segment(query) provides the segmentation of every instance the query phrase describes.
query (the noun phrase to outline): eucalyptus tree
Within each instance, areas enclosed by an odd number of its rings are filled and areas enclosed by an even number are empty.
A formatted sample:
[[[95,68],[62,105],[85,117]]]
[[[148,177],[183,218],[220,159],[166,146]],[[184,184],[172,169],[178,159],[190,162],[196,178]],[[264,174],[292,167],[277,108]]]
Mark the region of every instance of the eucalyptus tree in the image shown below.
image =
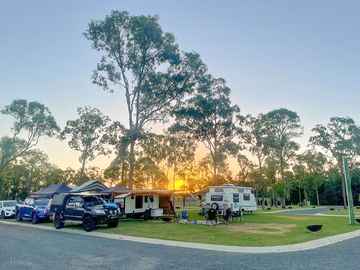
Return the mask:
[[[270,145],[271,141],[267,127],[267,118],[263,114],[259,114],[257,117],[247,116],[244,124],[240,131],[241,137],[246,149],[256,158],[257,162],[258,169],[258,173],[256,173],[256,179],[262,192],[262,208],[265,208],[264,202],[264,198],[266,187],[264,176],[263,167],[265,159],[269,155],[270,151]]]
[[[304,153],[298,156],[298,160],[306,169],[308,177],[308,179],[311,183],[310,184],[314,187],[316,195],[317,204],[320,205],[319,194],[318,187],[325,182],[326,174],[327,159],[325,155],[323,153],[314,151],[315,150],[306,150]]]
[[[224,162],[228,154],[233,154],[237,152],[236,145],[232,141],[236,134],[236,123],[238,120],[237,116],[240,110],[238,106],[231,105],[230,96],[230,88],[227,87],[224,79],[216,79],[208,76],[202,81],[202,86],[198,92],[174,110],[173,114],[175,118],[175,123],[173,128],[187,133],[195,140],[202,142],[209,151],[211,158],[213,179],[216,181],[220,167]]]
[[[106,155],[112,152],[106,147],[109,142],[109,134],[110,118],[102,114],[100,110],[86,106],[87,107],[79,107],[77,110],[79,118],[72,120],[68,120],[65,127],[61,133],[61,139],[68,139],[68,144],[71,149],[80,152],[79,161],[81,163],[80,178],[84,177],[85,167],[86,163],[93,160],[100,155]]]
[[[198,76],[206,72],[206,67],[202,62],[198,54],[194,53],[180,53],[173,35],[163,31],[156,16],[132,16],[127,12],[113,11],[103,20],[91,21],[85,33],[86,38],[91,41],[94,49],[103,53],[102,57],[93,75],[93,82],[99,85],[105,90],[112,92],[116,90],[122,90],[125,95],[128,117],[130,147],[129,154],[129,187],[132,188],[135,162],[135,147],[143,129],[149,123],[165,121],[172,106],[188,93],[192,92],[198,81]]]
[[[167,147],[167,151],[166,155],[167,159],[167,165],[173,169],[173,189],[175,190],[176,185],[175,185],[178,172],[181,174],[184,174],[183,171],[186,171],[189,166],[194,162],[195,157],[196,145],[194,140],[184,132],[171,132],[171,129],[170,132],[166,133]]]
[[[315,146],[319,146],[332,155],[336,163],[342,179],[342,190],[344,208],[347,205],[346,200],[345,179],[342,168],[342,157],[344,156],[348,157],[351,168],[353,168],[360,154],[360,129],[352,118],[348,117],[332,117],[329,122],[326,126],[318,124],[312,131],[316,133],[315,135],[310,138],[310,142]]]
[[[56,122],[49,109],[41,103],[35,101],[29,102],[23,99],[17,99],[0,111],[2,114],[12,116],[14,120],[12,131],[12,135],[9,137],[6,136],[1,138],[0,145],[0,174],[12,163],[22,156],[28,151],[37,145],[40,137],[54,137],[60,130]]]
[[[255,164],[251,161],[249,160],[247,156],[242,154],[238,154],[236,158],[237,160],[238,166],[239,164],[240,169],[238,173],[238,180],[239,184],[245,182],[249,179],[250,174],[254,171],[255,167]]]
[[[141,170],[140,174],[136,172],[136,183],[139,184],[140,179],[144,179],[147,183],[148,187],[150,181],[152,188],[163,186],[165,181],[163,177],[164,173],[161,168],[161,164],[166,163],[167,151],[167,143],[166,136],[147,132],[143,133],[139,141],[138,153],[139,161],[137,161],[137,167]]]
[[[296,152],[299,148],[299,144],[293,140],[298,137],[300,137],[303,133],[303,128],[300,122],[300,119],[296,112],[291,111],[287,109],[281,108],[283,109],[277,109],[269,112],[265,115],[266,119],[266,123],[268,131],[268,135],[270,140],[270,148],[269,148],[272,159],[276,161],[279,165],[280,176],[283,187],[283,193],[282,206],[285,207],[285,200],[287,191],[284,172],[289,166],[289,161],[295,157]]]

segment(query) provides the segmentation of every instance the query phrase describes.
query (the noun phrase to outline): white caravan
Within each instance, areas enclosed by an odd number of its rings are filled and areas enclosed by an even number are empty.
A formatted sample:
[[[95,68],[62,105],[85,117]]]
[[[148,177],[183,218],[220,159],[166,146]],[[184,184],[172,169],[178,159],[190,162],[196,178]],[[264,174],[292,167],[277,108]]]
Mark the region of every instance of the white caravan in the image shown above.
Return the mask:
[[[204,207],[208,208],[210,207],[220,211],[224,211],[229,208],[236,214],[238,212],[251,212],[256,210],[257,208],[255,197],[250,187],[244,187],[236,186],[232,184],[225,184],[221,186],[210,186],[208,194],[206,192]]]
[[[252,188],[248,187],[236,187],[239,193],[239,197],[240,201],[241,211],[246,212],[252,212],[257,210],[257,206],[255,196],[252,191]]]
[[[224,213],[227,209],[231,209],[232,212],[236,215],[240,214],[240,202],[238,189],[234,185],[230,185],[216,186],[210,186],[208,192],[205,197],[205,209],[211,207],[219,212]]]
[[[138,218],[143,217],[147,219],[168,216],[174,216],[174,211],[173,206],[171,200],[172,195],[172,191],[160,190],[157,191],[153,190],[135,190],[131,191],[123,191],[127,193],[119,195],[114,198],[114,202],[118,204],[124,216],[129,217]]]

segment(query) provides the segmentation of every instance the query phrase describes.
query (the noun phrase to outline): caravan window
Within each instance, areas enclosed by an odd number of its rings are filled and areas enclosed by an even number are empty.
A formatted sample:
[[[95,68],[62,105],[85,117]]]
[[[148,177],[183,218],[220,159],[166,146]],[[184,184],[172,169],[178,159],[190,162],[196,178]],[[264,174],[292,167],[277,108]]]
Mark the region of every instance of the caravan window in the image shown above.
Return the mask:
[[[143,196],[141,195],[136,195],[135,198],[135,207],[136,209],[143,208]]]
[[[154,202],[154,199],[152,195],[148,195],[150,196],[147,195],[145,196],[144,197],[144,202],[146,203],[150,202],[150,203]]]
[[[211,195],[211,201],[223,201],[223,195]]]
[[[239,194],[237,193],[233,193],[233,201],[234,203],[238,203],[239,201]]]
[[[246,201],[250,201],[250,194],[245,194],[244,192],[243,196],[243,200]]]

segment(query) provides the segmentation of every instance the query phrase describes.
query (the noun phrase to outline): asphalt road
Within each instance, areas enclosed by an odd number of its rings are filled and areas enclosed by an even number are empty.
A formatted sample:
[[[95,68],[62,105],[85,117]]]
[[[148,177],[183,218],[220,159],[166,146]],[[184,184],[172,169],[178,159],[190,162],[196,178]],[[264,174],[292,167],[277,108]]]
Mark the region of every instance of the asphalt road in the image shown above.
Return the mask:
[[[323,211],[327,211],[331,209],[329,208],[335,209],[336,212],[336,209],[344,209],[343,206],[322,206],[324,207],[310,208],[306,209],[302,209],[286,210],[286,213],[289,214],[303,214],[310,215],[319,213]],[[360,267],[359,268],[360,270]]]
[[[353,239],[319,249],[293,253],[271,254],[241,254],[217,252],[146,244],[124,241],[105,239],[89,236],[77,235],[29,228],[5,224],[0,224],[0,269],[52,269],[129,269],[133,270],[142,269],[248,269],[309,269],[313,270],[320,269],[360,269],[360,263],[360,238]]]

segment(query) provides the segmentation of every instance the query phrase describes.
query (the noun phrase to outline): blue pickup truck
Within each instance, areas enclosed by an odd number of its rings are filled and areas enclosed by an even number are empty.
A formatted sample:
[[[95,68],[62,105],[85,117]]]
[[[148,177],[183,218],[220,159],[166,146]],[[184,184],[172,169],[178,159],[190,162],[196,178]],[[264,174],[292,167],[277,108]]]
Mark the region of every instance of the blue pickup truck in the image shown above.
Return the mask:
[[[51,200],[50,198],[26,198],[23,204],[17,204],[16,207],[16,218],[18,222],[20,222],[24,219],[30,219],[33,224],[37,224],[40,221],[49,220],[49,211]]]

